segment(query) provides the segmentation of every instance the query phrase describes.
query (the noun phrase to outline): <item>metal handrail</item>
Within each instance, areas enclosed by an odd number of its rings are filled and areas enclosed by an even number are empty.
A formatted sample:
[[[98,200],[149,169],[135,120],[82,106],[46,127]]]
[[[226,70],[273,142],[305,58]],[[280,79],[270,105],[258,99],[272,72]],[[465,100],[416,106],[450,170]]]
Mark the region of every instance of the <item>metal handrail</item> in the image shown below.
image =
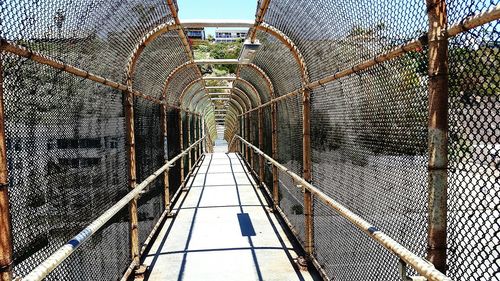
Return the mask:
[[[418,272],[422,276],[426,277],[431,281],[449,281],[453,280],[439,271],[428,261],[418,256],[409,250],[376,227],[356,214],[312,185],[300,176],[294,173],[274,159],[263,152],[258,148],[244,139],[240,135],[235,135],[228,147],[232,147],[235,140],[238,139],[251,148],[258,154],[264,157],[273,165],[291,177],[295,182],[300,184],[304,188],[310,191],[315,196],[337,212],[340,215],[380,244],[385,248],[390,251]]]
[[[166,163],[138,185],[114,205],[105,212],[78,234],[57,250],[28,274],[20,279],[21,280],[38,281],[43,279],[76,250],[80,245],[86,241],[134,198],[140,194],[143,190],[159,176],[170,169],[173,164],[187,154],[200,143],[204,140],[206,136],[202,136],[199,140],[195,142],[188,148]]]

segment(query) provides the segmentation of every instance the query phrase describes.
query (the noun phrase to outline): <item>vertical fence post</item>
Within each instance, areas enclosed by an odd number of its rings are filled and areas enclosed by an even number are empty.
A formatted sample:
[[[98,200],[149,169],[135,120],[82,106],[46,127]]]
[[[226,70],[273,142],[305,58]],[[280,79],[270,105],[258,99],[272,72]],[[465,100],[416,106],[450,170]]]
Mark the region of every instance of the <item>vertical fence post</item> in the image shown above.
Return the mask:
[[[243,139],[245,139],[246,141],[247,135],[246,136],[247,131],[246,116],[247,118],[246,114],[244,115],[243,116],[243,121],[242,119],[243,127]],[[246,160],[248,156],[247,155],[247,150],[246,145],[242,144],[243,151],[243,155]]]
[[[200,136],[199,129],[199,118],[201,118],[197,115],[195,115],[195,141],[199,140]],[[195,148],[195,161],[197,161],[198,160],[200,156],[199,146],[198,144]]]
[[[277,105],[276,103],[272,103],[271,107],[272,123],[272,158],[276,160],[277,160],[278,154],[278,143],[277,120]],[[273,165],[272,164],[273,186],[272,190],[274,205],[273,207],[275,210],[278,205],[279,207],[279,186],[278,182],[279,178],[277,166]]]
[[[179,136],[180,150],[182,153],[183,149],[183,125],[182,114],[182,110],[179,109]],[[183,184],[184,180],[184,156],[182,156],[180,160],[180,171],[181,185]]]
[[[302,103],[302,110],[303,114],[302,118],[303,128],[303,177],[306,181],[311,182],[312,178],[311,146],[310,129],[310,112],[311,108],[310,99],[310,90],[307,89],[303,90]],[[305,249],[308,256],[311,257],[314,251],[314,241],[313,208],[313,197],[310,191],[304,188],[304,204],[305,226]]]
[[[136,169],[135,146],[134,123],[134,96],[131,90],[131,83],[129,79],[127,83],[129,90],[124,93],[124,107],[126,123],[127,150],[129,171],[128,169],[129,184],[129,188],[132,189],[136,187]],[[130,228],[130,248],[132,261],[135,265],[136,269],[140,266],[139,253],[139,244],[138,221],[137,198],[135,198],[129,202]]]
[[[242,115],[241,117],[240,115],[240,135],[243,139],[245,137],[244,134],[245,130],[244,125],[244,116],[246,115]],[[242,141],[240,141],[240,153],[244,158],[245,152],[244,145]]]
[[[258,108],[258,139],[259,149],[263,151],[263,112],[262,108]],[[259,161],[259,178],[261,182],[264,182],[264,157],[260,154]],[[260,187],[262,187],[262,184],[259,184]]]
[[[251,143],[250,137],[251,139],[250,130],[250,114],[249,112],[246,116],[245,123],[246,130],[246,134],[245,139]],[[246,146],[247,152],[246,150],[247,156],[247,161],[250,165],[253,170],[253,165],[251,165],[252,157],[252,152],[250,147],[248,146]]]
[[[203,135],[203,126],[202,119],[203,121],[203,116],[200,115],[198,119],[198,139],[200,139]],[[203,155],[203,142],[199,142],[198,147],[198,157],[202,157],[200,156]]]
[[[9,206],[8,183],[8,172],[7,159],[6,142],[4,116],[3,79],[3,70],[2,66],[3,60],[3,56],[0,52],[0,280],[4,281],[8,281],[12,280],[12,264],[13,262],[12,257],[13,253],[12,244],[12,236]]]
[[[248,141],[253,144],[255,144],[254,141],[256,141],[252,138],[255,136],[254,132],[255,128],[253,126],[253,120],[254,120],[252,116],[253,113],[249,113],[249,137]],[[249,147],[250,167],[251,165],[252,170],[254,170],[254,161],[255,156],[254,151],[253,149]]]
[[[164,163],[168,162],[168,120],[167,107],[164,103],[161,106],[161,122],[163,137]],[[168,214],[170,211],[170,202],[169,179],[169,171],[168,169],[163,173],[164,175],[164,208],[167,212]]]
[[[188,112],[186,113],[187,117],[187,144],[186,148],[188,148],[190,146],[191,142],[191,114]],[[192,170],[191,169],[192,163],[192,153],[193,152],[189,151],[188,156],[188,171]]]
[[[447,223],[447,190],[448,140],[447,136],[448,130],[448,41],[443,31],[447,29],[447,19],[446,4],[445,0],[426,0],[429,24],[428,36],[429,44],[429,64],[428,68],[429,82],[429,104],[428,137],[429,158],[428,169],[428,221],[429,225],[428,230],[428,244],[427,257],[439,271],[445,273],[446,269]]]

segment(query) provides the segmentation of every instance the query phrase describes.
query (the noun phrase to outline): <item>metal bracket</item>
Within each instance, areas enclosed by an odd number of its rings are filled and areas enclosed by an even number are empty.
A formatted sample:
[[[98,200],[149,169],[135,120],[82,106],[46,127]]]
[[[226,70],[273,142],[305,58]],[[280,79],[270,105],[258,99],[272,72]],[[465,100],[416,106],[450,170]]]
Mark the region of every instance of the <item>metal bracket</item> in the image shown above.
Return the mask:
[[[401,259],[399,261],[399,268],[401,279],[401,280],[406,281],[427,281],[427,278],[420,276],[408,276],[407,273],[407,266],[406,262]]]
[[[300,271],[307,271],[308,269],[307,263],[307,259],[305,257],[301,256],[300,256],[296,259],[296,263],[298,266]]]
[[[145,265],[139,265],[134,271],[134,279],[135,281],[144,280],[146,273],[148,269]]]
[[[172,218],[176,217],[177,213],[178,212],[169,212],[166,217],[168,218]]]

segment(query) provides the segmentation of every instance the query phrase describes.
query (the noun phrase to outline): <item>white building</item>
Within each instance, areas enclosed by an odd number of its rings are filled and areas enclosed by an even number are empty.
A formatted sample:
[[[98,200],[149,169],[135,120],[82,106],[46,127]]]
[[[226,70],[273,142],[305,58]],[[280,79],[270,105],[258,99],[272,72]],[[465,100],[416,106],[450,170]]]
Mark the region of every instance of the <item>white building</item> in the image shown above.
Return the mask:
[[[204,28],[187,28],[185,29],[187,37],[194,40],[204,40],[206,39],[205,35],[205,31]]]
[[[234,42],[238,39],[242,39],[243,40],[245,39],[247,35],[248,29],[217,29],[215,32],[215,42],[220,43],[230,42]]]

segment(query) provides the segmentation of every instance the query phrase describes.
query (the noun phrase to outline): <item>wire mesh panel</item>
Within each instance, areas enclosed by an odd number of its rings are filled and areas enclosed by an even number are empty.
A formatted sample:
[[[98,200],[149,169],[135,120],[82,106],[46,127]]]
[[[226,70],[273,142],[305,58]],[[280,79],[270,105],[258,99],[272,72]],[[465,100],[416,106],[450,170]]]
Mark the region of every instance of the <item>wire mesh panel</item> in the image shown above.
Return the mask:
[[[358,75],[353,75],[316,90],[312,94],[311,134],[312,142],[313,184],[333,198],[379,228],[406,247],[419,255],[425,255],[426,242],[427,158],[427,99],[426,76],[417,72],[425,56],[420,53],[411,53],[398,60],[375,67]],[[370,276],[378,276],[380,280],[399,280],[397,258],[379,250],[372,251],[373,243],[356,235],[345,235],[354,229],[346,226],[347,222],[339,217],[327,218],[332,214],[320,209],[315,215],[315,233],[321,233],[316,238],[316,252],[320,261],[337,280],[363,280]],[[343,261],[340,254],[350,253]],[[341,248],[358,243],[357,247]],[[335,259],[328,259],[329,255],[335,255]],[[332,247],[332,243],[339,245]]]
[[[128,58],[143,35],[160,23],[167,22],[172,19],[169,9],[165,1],[160,0],[102,1],[78,1],[63,0],[59,1],[1,1],[0,17],[3,19],[0,23],[0,37],[17,43],[69,64],[77,66],[99,75],[118,81],[123,81]]]
[[[264,139],[262,151],[267,155],[272,156],[272,121],[271,108],[272,107],[268,106],[262,109],[264,118],[263,123],[263,131]],[[268,160],[265,160],[264,168],[264,173],[265,183],[267,187],[272,188],[272,166],[266,164]]]
[[[165,82],[170,72],[176,67],[187,61],[187,57],[184,52],[184,48],[178,35],[177,31],[171,31],[162,35],[145,47],[137,62],[133,83],[134,89],[138,90],[147,95],[152,96],[157,98],[161,98],[162,93]]]
[[[321,0],[316,1],[300,0],[283,0],[279,1],[271,1],[264,20],[284,33],[295,43],[306,61],[311,81],[315,81],[335,71],[351,67],[357,63],[372,58],[377,54],[397,44],[403,43],[419,37],[423,31],[427,31],[427,21],[425,1],[401,1],[381,0],[375,1],[367,0],[355,1],[343,0],[339,1]]]
[[[136,168],[137,182],[140,183],[153,173],[164,164],[163,137],[163,133],[161,130],[161,106],[141,98],[136,98],[134,104],[134,118],[136,162]],[[139,238],[140,243],[144,242],[159,218],[163,211],[163,201],[162,197],[164,185],[164,180],[162,175],[152,182],[138,200]]]
[[[278,131],[277,135],[278,141],[278,161],[288,168],[291,171],[299,175],[302,174],[303,161],[302,156],[302,108],[299,102],[300,98],[293,98],[287,100],[278,102],[277,106],[278,116]],[[304,207],[302,190],[298,188],[291,178],[285,173],[279,171],[279,190],[280,198],[279,205],[299,234],[298,240],[304,241]]]
[[[500,210],[500,128],[500,59],[500,25],[497,21],[469,31],[451,40],[449,44],[449,63],[450,67],[449,84],[449,163],[448,237],[448,254],[449,276],[456,280],[500,280],[500,252],[498,247],[500,240],[499,226]],[[459,22],[461,18],[484,9],[491,1],[449,1],[450,22]]]
[[[181,153],[180,147],[179,134],[180,134],[179,121],[179,111],[175,109],[169,109],[167,122],[168,136],[167,148],[168,152],[168,159],[171,159]],[[171,197],[177,191],[181,183],[180,180],[180,165],[181,161],[177,161],[173,167],[169,171],[169,185]]]
[[[254,111],[250,113],[250,135],[248,141],[257,147],[259,147],[258,136],[259,138],[258,122],[259,114],[258,116],[258,111]],[[252,149],[253,167],[254,171],[258,174],[259,168],[259,157],[257,153]]]
[[[274,86],[276,96],[280,96],[300,88],[301,86],[301,81],[300,70],[292,54],[287,46],[283,44],[276,38],[264,32],[258,31],[257,33],[257,37],[262,45],[254,58],[253,63],[260,67],[270,78]]]
[[[4,76],[4,94],[10,201],[14,246],[14,274],[18,276],[25,274],[105,211],[128,192],[122,93],[41,65],[25,59],[6,55],[3,60]],[[124,229],[128,224],[126,216],[118,216],[104,228],[104,232],[114,236],[94,240],[87,246],[93,257],[78,250],[73,259],[63,263],[58,271],[50,276],[49,280],[77,280],[88,280],[89,276],[102,276],[102,280],[112,280],[126,268],[129,248]],[[78,266],[78,262],[91,264],[94,259],[103,260],[102,267],[96,268]],[[115,241],[108,244],[110,238]]]
[[[185,150],[187,149],[189,145],[188,132],[188,114],[183,112],[181,115],[182,120],[183,140],[183,150]],[[182,160],[179,160],[184,162],[184,178],[186,178],[186,177],[189,172],[189,166],[188,156],[186,155],[187,156],[183,156]]]
[[[240,75],[241,78],[251,83],[256,89],[261,97],[262,103],[269,101],[271,97],[270,94],[267,83],[255,69],[249,66],[241,66]]]

